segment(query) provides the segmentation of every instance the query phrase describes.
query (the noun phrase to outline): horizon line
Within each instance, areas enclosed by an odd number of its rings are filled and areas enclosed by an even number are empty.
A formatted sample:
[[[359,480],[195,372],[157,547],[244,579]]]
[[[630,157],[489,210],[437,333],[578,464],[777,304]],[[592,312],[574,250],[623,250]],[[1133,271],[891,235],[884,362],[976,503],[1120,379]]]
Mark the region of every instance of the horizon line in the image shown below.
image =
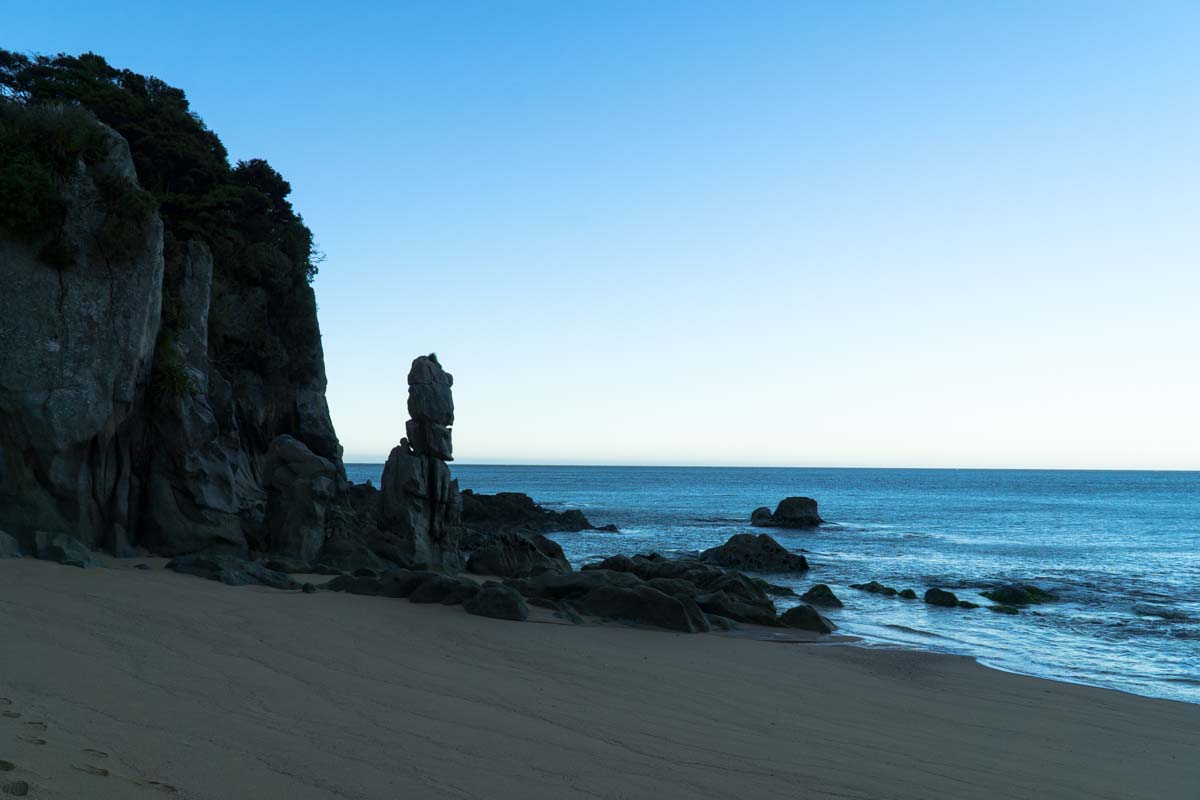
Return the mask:
[[[629,469],[696,469],[815,470],[883,470],[906,471],[982,471],[1005,472],[1138,472],[1161,473],[1200,473],[1200,468],[1098,467],[991,467],[969,466],[866,466],[862,465],[846,466],[721,464],[582,463],[570,462],[472,461],[450,461],[450,466],[481,467],[538,467]],[[377,460],[343,459],[343,463],[348,466],[383,466],[387,461],[386,457]]]

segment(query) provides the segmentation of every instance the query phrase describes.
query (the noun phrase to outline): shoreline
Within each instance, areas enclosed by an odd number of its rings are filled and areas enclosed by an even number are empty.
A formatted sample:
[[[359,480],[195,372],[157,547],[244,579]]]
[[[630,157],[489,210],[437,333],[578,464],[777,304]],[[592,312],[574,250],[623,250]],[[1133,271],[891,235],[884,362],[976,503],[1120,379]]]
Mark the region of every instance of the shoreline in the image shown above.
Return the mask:
[[[0,610],[6,622],[0,658],[0,696],[20,718],[0,717],[0,759],[16,765],[0,781],[26,780],[32,797],[337,798],[428,797],[808,797],[903,798],[1012,796],[1190,798],[1200,783],[1200,706],[1002,672],[966,656],[864,647],[767,647],[741,636],[692,635],[614,625],[578,627],[538,616],[535,625],[474,617],[457,608],[335,593],[304,594],[224,585],[159,569],[135,570],[118,561],[110,568],[82,570],[22,558],[0,562]]]

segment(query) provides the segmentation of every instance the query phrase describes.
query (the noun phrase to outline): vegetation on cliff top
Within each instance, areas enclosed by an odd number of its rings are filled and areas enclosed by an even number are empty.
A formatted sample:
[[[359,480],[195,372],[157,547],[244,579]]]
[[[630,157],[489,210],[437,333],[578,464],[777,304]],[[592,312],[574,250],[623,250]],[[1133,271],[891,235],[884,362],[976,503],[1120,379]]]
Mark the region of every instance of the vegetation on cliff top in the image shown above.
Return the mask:
[[[236,380],[262,381],[266,386],[313,380],[320,370],[319,337],[311,283],[319,262],[311,233],[287,199],[292,187],[264,160],[255,159],[231,165],[221,140],[191,111],[185,93],[156,78],[114,68],[98,55],[29,56],[0,49],[0,224],[5,234],[36,242],[47,262],[64,267],[74,259],[54,233],[61,229],[64,212],[61,188],[76,164],[97,159],[98,128],[90,122],[89,114],[119,132],[129,143],[139,182],[163,217],[166,266],[163,311],[164,328],[170,332],[179,322],[178,294],[185,243],[194,238],[205,241],[214,255],[214,272],[208,348],[213,362]],[[110,180],[97,180],[101,202],[114,208],[102,231],[117,246],[128,245],[129,225],[152,206]]]

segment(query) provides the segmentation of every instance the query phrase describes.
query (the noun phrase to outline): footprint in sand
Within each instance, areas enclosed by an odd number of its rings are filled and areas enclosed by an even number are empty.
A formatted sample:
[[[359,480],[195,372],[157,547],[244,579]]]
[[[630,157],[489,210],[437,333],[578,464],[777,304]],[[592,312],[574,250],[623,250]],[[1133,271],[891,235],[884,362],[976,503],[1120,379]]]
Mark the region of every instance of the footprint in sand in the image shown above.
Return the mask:
[[[103,751],[98,750],[90,748],[86,748],[82,751],[88,753],[100,758],[108,758],[109,754]]]
[[[38,721],[32,721],[24,723],[30,730],[45,731],[49,728],[45,723]]]
[[[177,794],[177,788],[169,784],[151,780],[149,781],[139,782],[143,785],[151,787],[168,794]]]
[[[13,771],[17,766],[11,762],[4,760],[0,760],[0,772],[6,772]]]
[[[0,706],[10,706],[14,703],[11,699],[4,697],[0,697]]]
[[[84,765],[71,765],[75,770],[102,777],[107,777],[112,773],[107,769],[86,764]]]
[[[0,792],[7,795],[20,797],[29,794],[30,786],[26,781],[14,781],[0,786]]]
[[[46,745],[47,741],[39,737],[27,736],[20,736],[19,740],[28,744],[39,746]]]
[[[18,712],[9,710],[5,710],[0,712],[0,716],[11,719],[15,719],[21,717],[21,714]]]

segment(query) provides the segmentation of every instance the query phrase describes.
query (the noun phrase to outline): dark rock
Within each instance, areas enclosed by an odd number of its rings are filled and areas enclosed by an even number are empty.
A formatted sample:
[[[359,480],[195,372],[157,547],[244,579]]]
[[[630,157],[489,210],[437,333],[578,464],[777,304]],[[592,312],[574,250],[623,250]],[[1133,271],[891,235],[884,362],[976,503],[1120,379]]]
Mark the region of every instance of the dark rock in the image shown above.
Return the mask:
[[[639,585],[632,588],[604,585],[594,589],[574,603],[580,612],[596,616],[647,624],[668,629],[690,633],[707,632],[710,628],[708,621],[694,601],[672,597],[648,586]]]
[[[547,572],[562,573],[570,572],[571,568],[563,553],[561,546],[538,533],[524,533],[507,530],[488,536],[483,544],[472,552],[466,564],[466,570],[471,573],[509,578],[527,577]]]
[[[1055,596],[1033,585],[1026,585],[1010,584],[992,590],[981,592],[982,596],[999,604],[1014,606],[1023,606],[1043,603],[1057,599]]]
[[[490,581],[483,584],[474,595],[464,600],[464,609],[471,614],[488,617],[518,621],[527,620],[529,613],[528,606],[520,593],[511,587],[495,582]]]
[[[769,535],[738,534],[733,536],[723,545],[703,551],[700,555],[700,561],[741,570],[747,570],[759,572],[787,572],[806,571],[809,567],[804,556],[791,553]]]
[[[810,605],[802,604],[787,610],[780,617],[780,621],[786,626],[826,634],[830,633],[836,629],[835,625]]]
[[[317,558],[325,544],[326,530],[326,508],[332,501],[337,491],[339,468],[335,462],[317,455],[298,439],[287,434],[276,437],[269,446],[263,472],[267,496],[265,523],[271,553],[311,564]]]
[[[766,593],[772,596],[783,597],[793,597],[797,596],[795,591],[789,587],[780,585],[772,584],[762,579],[755,579],[755,583],[759,585]]]
[[[301,588],[303,593],[306,593],[310,594],[314,593],[318,590],[315,585],[309,582],[303,583]]]
[[[227,555],[190,555],[177,557],[167,564],[167,568],[177,572],[188,574],[221,582],[233,586],[257,584],[279,589],[299,589],[302,585],[285,574],[268,569],[262,564]]]
[[[979,605],[975,603],[969,601],[963,600],[959,600],[957,604],[959,608],[968,609],[975,609],[979,607]]]
[[[359,570],[368,570],[380,574],[392,568],[392,564],[380,557],[372,546],[386,552],[382,535],[369,527],[361,532],[363,538],[340,537],[327,540],[318,560],[325,568],[341,572],[354,573]]]
[[[903,599],[918,599],[918,596],[914,590],[910,588],[906,588],[898,593],[898,596]]]
[[[755,624],[772,625],[778,624],[775,607],[764,589],[764,581],[753,579],[737,571],[725,569],[690,559],[669,559],[653,554],[632,557],[614,556],[597,563],[585,566],[579,575],[589,575],[595,572],[605,575],[604,582],[616,582],[616,576],[623,574],[636,577],[654,586],[665,587],[672,596],[693,598],[704,611]],[[624,586],[636,585],[625,582]]]
[[[560,602],[555,605],[555,611],[554,616],[565,620],[575,625],[581,625],[585,623],[583,618],[568,602]]]
[[[825,521],[819,516],[817,500],[805,497],[789,497],[780,502],[773,513],[765,507],[756,508],[751,517],[751,524],[760,527],[802,528],[816,527]]]
[[[38,559],[57,562],[64,565],[85,568],[99,566],[100,562],[91,550],[74,538],[65,534],[55,534],[43,532],[35,532],[35,554]]]
[[[871,581],[866,583],[851,584],[850,588],[875,594],[879,594],[887,596],[894,596],[898,594],[897,590],[892,587],[886,586],[875,581]]]
[[[19,544],[15,538],[0,530],[0,559],[7,558],[18,558],[22,557],[22,552]]]
[[[946,591],[939,588],[930,588],[925,592],[924,599],[925,603],[938,606],[949,607],[957,607],[959,603],[957,596],[951,592]]]
[[[151,569],[150,565],[143,563],[133,564],[132,568],[138,570],[146,571]]]
[[[603,532],[620,533],[619,528],[615,524],[609,524],[603,525],[594,529],[598,531]]]
[[[440,577],[439,573],[428,571],[414,571],[402,569],[398,569],[389,572],[378,579],[380,596],[394,598],[407,598],[419,587],[424,583]]]
[[[469,530],[488,534],[506,531],[530,533],[573,532],[593,529],[591,522],[578,510],[553,511],[536,504],[529,496],[521,493],[503,492],[492,495],[478,494],[469,489],[462,492],[462,524]]]
[[[712,630],[729,631],[740,630],[741,626],[736,621],[732,619],[714,614],[705,614]]]
[[[470,579],[452,577],[439,574],[421,581],[408,597],[409,602],[427,604],[440,603],[446,605],[461,604],[467,599],[479,592],[479,585]]]
[[[264,565],[269,569],[287,574],[301,574],[314,572],[311,564],[294,559],[283,557],[273,557],[264,561]]]
[[[842,608],[844,604],[840,601],[827,584],[816,584],[803,594],[800,598],[810,604]]]
[[[985,607],[990,611],[997,613],[1008,615],[1016,615],[1020,614],[1020,609],[1014,606],[1008,605],[993,605]]]
[[[378,596],[381,592],[382,581],[376,577],[353,576],[343,575],[323,584],[321,588],[327,591],[341,592],[358,595],[369,596]]]

